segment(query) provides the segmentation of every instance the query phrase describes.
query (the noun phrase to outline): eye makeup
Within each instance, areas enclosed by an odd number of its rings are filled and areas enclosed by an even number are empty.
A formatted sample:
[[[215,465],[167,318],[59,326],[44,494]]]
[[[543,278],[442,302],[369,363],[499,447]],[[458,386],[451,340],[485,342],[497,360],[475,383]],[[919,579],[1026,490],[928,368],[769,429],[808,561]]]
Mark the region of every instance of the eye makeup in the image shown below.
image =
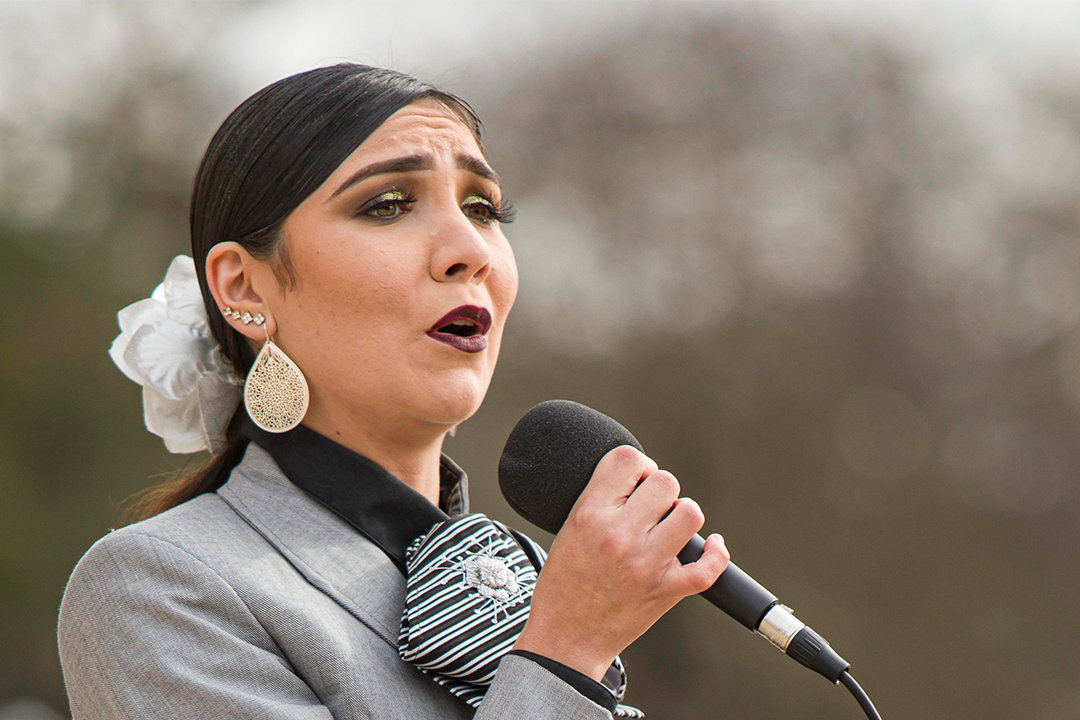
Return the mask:
[[[393,187],[380,193],[362,204],[355,212],[356,217],[368,217],[376,219],[395,219],[411,211],[418,198],[410,191],[397,187]],[[496,222],[503,224],[512,222],[515,214],[513,206],[505,199],[498,201],[494,200],[482,193],[474,191],[467,195],[460,206],[464,214],[471,219],[486,224]]]
[[[366,202],[357,210],[356,215],[387,219],[398,217],[408,211],[416,201],[416,197],[398,188],[393,188],[383,192]]]
[[[508,201],[496,202],[478,193],[472,193],[462,202],[462,208],[468,215],[468,211],[478,209],[487,214],[481,217],[469,216],[484,223],[493,221],[503,224],[512,222],[515,213],[513,207]]]

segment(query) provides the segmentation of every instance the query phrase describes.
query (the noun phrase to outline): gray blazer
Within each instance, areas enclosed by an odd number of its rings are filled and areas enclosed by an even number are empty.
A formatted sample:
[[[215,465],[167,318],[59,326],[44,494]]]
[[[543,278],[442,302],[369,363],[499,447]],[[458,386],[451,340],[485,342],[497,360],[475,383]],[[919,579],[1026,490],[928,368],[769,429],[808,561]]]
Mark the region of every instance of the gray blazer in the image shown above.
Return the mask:
[[[475,711],[397,655],[397,639],[404,598],[404,577],[384,553],[344,521],[288,481],[268,453],[254,443],[219,492],[206,494],[153,518],[109,533],[92,547],[76,566],[64,594],[59,619],[59,652],[74,719],[102,720],[126,718],[252,718],[286,720],[505,718],[610,720],[611,715],[544,668],[522,657],[506,656],[481,706]]]

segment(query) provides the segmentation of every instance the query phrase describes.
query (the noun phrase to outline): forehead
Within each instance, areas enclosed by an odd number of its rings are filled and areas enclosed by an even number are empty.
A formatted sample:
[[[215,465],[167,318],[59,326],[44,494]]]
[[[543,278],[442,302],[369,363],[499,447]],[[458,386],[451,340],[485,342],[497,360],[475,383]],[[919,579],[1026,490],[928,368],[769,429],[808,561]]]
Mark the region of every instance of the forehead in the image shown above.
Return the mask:
[[[415,153],[454,154],[466,153],[482,157],[480,149],[471,131],[457,115],[434,99],[424,99],[399,109],[378,128],[347,158],[342,167],[386,159]]]

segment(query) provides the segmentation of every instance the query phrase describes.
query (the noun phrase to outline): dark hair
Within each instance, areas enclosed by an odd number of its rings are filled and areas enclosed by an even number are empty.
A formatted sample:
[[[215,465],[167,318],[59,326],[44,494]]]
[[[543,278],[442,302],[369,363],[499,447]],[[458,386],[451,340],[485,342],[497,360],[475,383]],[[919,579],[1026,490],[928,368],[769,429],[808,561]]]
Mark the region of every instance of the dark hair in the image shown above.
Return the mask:
[[[193,256],[212,334],[240,377],[245,377],[255,357],[247,339],[226,323],[206,283],[205,262],[209,249],[226,240],[240,243],[255,259],[270,263],[282,288],[293,289],[297,281],[281,231],[286,218],[374,131],[399,109],[424,98],[435,99],[457,115],[474,135],[482,153],[481,122],[468,104],[451,94],[396,71],[348,63],[301,72],[271,84],[248,98],[227,117],[208,145],[195,177],[190,207],[190,227]],[[243,456],[248,440],[239,433],[245,412],[242,402],[228,424],[225,449],[196,471],[152,487],[136,495],[128,511],[129,519],[147,518],[221,486]]]

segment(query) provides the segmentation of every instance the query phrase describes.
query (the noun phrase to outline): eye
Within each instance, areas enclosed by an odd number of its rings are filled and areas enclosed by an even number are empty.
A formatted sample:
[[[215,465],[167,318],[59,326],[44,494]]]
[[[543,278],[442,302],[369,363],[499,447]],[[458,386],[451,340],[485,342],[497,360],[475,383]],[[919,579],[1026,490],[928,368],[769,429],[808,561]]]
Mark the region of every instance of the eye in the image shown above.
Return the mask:
[[[380,219],[394,219],[402,216],[408,212],[415,200],[412,196],[406,195],[403,191],[395,189],[383,193],[364,204],[359,210],[358,214]]]
[[[505,209],[482,195],[472,194],[466,198],[462,205],[462,210],[466,216],[485,224],[489,224],[493,222],[510,222],[512,218],[512,212]]]
[[[405,212],[400,202],[397,201],[381,202],[368,210],[368,214],[374,217],[385,218],[397,217]]]
[[[483,222],[491,222],[495,209],[494,205],[480,195],[469,195],[461,206],[465,215],[473,219]]]

